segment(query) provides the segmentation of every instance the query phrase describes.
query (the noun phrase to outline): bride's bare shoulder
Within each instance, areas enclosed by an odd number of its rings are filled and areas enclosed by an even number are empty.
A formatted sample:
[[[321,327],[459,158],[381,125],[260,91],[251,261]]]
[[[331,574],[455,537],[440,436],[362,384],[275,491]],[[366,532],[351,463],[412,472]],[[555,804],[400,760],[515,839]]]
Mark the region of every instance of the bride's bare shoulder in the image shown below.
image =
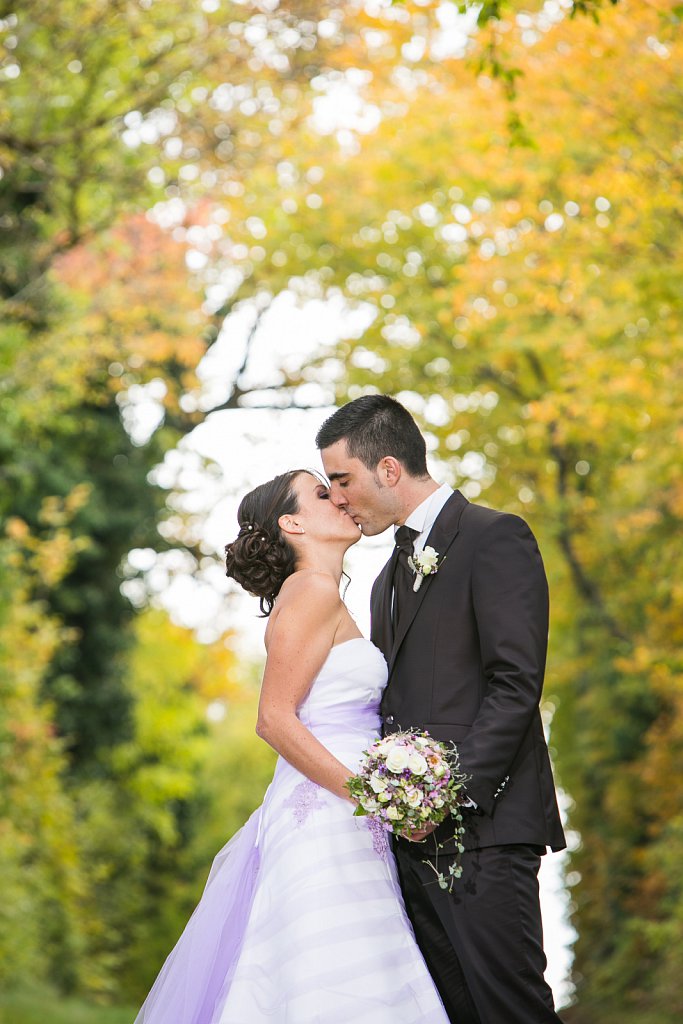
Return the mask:
[[[340,611],[343,607],[337,582],[330,574],[321,570],[301,569],[289,576],[285,581],[276,599],[264,637],[266,648],[278,627],[286,623],[288,628],[293,628],[298,631],[314,628],[327,620],[338,618]]]

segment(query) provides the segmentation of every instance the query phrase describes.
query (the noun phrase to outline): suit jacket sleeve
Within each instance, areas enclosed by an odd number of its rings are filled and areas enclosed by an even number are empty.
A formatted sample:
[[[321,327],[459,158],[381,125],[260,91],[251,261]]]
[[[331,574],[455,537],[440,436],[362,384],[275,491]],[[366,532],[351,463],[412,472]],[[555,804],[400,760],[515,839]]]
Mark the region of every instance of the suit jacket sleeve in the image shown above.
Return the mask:
[[[500,515],[481,535],[473,561],[472,598],[479,639],[485,685],[484,698],[468,735],[459,745],[461,768],[471,776],[467,786],[468,795],[489,815],[493,813],[496,793],[506,777],[540,702],[546,658],[548,630],[548,588],[542,560],[535,538],[524,521],[514,515]]]

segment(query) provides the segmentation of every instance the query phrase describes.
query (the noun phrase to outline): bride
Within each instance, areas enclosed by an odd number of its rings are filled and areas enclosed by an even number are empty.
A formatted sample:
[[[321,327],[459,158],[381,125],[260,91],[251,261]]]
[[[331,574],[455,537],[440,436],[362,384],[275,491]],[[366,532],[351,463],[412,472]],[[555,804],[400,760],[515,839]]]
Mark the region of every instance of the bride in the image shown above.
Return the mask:
[[[238,508],[239,537],[226,548],[227,573],[258,598],[269,619],[265,635],[267,654],[256,732],[281,755],[262,805],[216,857],[202,898],[137,1017],[136,1024],[409,1024],[447,1024],[448,1018],[418,948],[405,912],[386,833],[369,818],[354,817],[354,805],[344,784],[357,768],[363,752],[380,733],[379,704],[387,673],[383,655],[361,635],[339,596],[343,555],[361,536],[352,518],[330,501],[327,486],[310,471],[297,470],[282,475],[248,493]]]

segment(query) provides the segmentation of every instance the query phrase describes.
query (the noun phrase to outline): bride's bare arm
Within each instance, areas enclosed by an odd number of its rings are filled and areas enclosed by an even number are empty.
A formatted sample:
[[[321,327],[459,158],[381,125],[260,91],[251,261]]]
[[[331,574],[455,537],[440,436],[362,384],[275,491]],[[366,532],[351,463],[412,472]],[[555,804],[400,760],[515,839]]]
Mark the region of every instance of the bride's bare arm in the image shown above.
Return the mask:
[[[280,599],[280,607],[269,632],[267,657],[260,699],[256,732],[291,765],[314,782],[341,798],[352,800],[344,785],[352,773],[326,749],[296,717],[296,710],[308,693],[331,648],[344,611],[334,579],[325,574],[307,574],[301,578],[291,577]]]

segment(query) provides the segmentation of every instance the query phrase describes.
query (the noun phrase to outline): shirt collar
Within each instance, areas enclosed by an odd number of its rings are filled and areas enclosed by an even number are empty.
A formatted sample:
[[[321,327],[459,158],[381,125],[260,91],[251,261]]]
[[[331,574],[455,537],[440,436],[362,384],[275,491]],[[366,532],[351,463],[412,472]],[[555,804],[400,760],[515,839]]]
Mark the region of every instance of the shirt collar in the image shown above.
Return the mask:
[[[430,530],[439,514],[453,492],[452,488],[447,484],[442,484],[437,490],[430,495],[412,511],[405,521],[406,526],[417,531],[421,535]]]

